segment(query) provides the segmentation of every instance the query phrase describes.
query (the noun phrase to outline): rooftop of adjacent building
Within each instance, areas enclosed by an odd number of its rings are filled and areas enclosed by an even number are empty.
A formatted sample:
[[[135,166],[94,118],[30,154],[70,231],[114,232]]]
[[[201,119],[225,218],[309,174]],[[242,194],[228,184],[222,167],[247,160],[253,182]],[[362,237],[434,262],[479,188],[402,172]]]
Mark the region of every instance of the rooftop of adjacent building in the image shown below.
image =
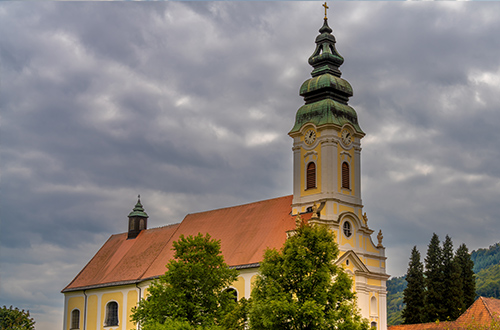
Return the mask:
[[[469,329],[468,326],[482,326],[480,327],[488,326],[495,320],[500,323],[500,299],[480,297],[455,321],[438,322],[418,324],[400,325],[389,326],[387,330],[464,330]]]

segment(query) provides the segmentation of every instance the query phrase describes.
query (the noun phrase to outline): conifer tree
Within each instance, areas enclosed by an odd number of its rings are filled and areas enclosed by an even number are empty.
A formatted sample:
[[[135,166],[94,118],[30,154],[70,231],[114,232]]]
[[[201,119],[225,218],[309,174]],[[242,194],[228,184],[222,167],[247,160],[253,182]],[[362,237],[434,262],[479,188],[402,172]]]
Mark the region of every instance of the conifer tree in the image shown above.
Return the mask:
[[[462,285],[463,297],[464,309],[468,308],[474,303],[476,295],[476,285],[474,271],[473,273],[474,264],[472,260],[467,247],[465,244],[461,244],[457,250],[455,256],[455,260],[460,268],[461,275],[460,276]]]
[[[408,270],[406,276],[407,286],[403,292],[403,301],[406,305],[402,311],[403,323],[406,324],[416,324],[424,322],[424,309],[425,287],[423,269],[423,265],[420,259],[420,254],[415,245],[412,250]]]
[[[443,297],[444,306],[443,304],[444,313],[441,319],[450,320],[455,320],[464,312],[464,308],[462,284],[461,277],[461,268],[454,259],[453,250],[453,244],[451,238],[447,235],[443,244],[442,256],[443,290]]]
[[[444,320],[443,316],[444,312],[443,304],[443,291],[442,252],[438,235],[434,233],[428,246],[427,255],[425,259],[425,281],[427,289],[425,299],[425,322],[433,322],[437,320]]]

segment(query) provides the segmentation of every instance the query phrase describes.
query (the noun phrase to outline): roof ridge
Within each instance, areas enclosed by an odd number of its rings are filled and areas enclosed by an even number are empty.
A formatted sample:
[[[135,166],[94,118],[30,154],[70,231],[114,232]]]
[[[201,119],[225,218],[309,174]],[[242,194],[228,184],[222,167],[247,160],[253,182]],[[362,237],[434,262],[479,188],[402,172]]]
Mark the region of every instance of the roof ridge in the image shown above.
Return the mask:
[[[233,208],[241,207],[252,204],[259,204],[273,200],[275,200],[287,198],[291,197],[293,195],[285,195],[287,196],[283,196],[272,198],[266,199],[253,202],[249,202],[247,203],[230,206],[212,209],[211,210],[196,212],[192,213],[188,213],[184,219],[188,216],[190,215],[207,213],[220,210],[232,209]]]
[[[479,299],[481,299],[482,302],[488,312],[489,315],[493,318],[494,318],[494,314],[492,310],[491,310],[489,306],[486,302],[487,297],[480,296]],[[490,297],[489,299],[491,299]]]

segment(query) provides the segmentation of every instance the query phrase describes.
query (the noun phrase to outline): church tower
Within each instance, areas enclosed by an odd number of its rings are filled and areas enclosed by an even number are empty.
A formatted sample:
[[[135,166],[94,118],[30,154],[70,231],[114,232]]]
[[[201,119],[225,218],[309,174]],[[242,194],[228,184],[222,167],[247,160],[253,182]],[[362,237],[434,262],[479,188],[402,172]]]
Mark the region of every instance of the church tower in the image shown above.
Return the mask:
[[[339,245],[340,255],[337,264],[342,266],[352,277],[362,315],[377,329],[386,329],[386,281],[389,277],[385,270],[385,249],[382,244],[382,231],[377,235],[378,245],[374,244],[371,238],[373,231],[368,226],[368,218],[363,212],[361,193],[361,140],[365,135],[359,124],[356,111],[347,104],[353,93],[351,85],[341,77],[340,67],[344,60],[335,47],[336,40],[327,21],[325,4],[325,18],[316,40],[316,47],[308,62],[313,68],[310,79],[306,80],[300,88],[300,93],[306,103],[298,109],[294,125],[289,134],[293,139],[293,190],[292,215],[308,214],[309,222],[326,224],[334,232]]]

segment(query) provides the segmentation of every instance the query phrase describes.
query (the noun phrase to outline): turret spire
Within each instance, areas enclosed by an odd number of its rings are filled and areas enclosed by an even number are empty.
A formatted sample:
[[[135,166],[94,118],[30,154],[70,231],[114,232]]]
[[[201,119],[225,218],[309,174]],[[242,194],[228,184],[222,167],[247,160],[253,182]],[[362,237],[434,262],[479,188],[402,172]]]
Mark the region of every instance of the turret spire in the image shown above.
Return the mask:
[[[341,78],[342,73],[339,68],[343,63],[344,59],[338,52],[335,46],[336,40],[332,32],[334,31],[329,27],[326,12],[328,8],[325,2],[325,16],[323,24],[315,41],[316,47],[313,53],[309,58],[308,63],[314,68],[310,75],[313,77],[305,81],[300,88],[300,95],[304,97],[305,104],[297,111],[295,124],[290,133],[298,132],[306,123],[312,123],[317,126],[328,124],[335,124],[341,127],[348,122],[353,127],[357,133],[364,134],[359,126],[356,111],[348,105],[349,98],[354,94],[351,85],[345,80]]]
[[[140,200],[140,195],[138,195],[138,200],[132,212],[128,214],[129,222],[128,239],[135,238],[143,230],[147,229],[147,224],[148,214],[146,213]]]

